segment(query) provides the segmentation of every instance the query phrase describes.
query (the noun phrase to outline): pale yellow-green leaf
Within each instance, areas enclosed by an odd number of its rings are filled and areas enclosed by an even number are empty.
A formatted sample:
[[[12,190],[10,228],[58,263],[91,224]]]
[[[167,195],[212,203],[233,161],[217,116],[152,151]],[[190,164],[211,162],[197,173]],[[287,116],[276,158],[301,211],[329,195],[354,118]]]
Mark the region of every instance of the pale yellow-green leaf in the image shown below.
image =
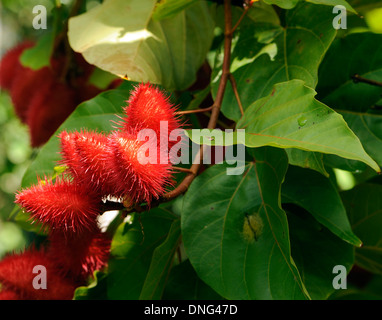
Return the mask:
[[[80,52],[88,62],[106,71],[133,81],[142,82],[150,82],[163,85],[167,90],[184,89],[191,85],[196,79],[197,71],[204,61],[212,41],[214,24],[208,5],[203,1],[198,1],[170,18],[158,21],[152,18],[154,12],[156,1],[152,0],[109,0],[83,14],[69,19],[69,29],[68,34],[70,45],[76,52]]]

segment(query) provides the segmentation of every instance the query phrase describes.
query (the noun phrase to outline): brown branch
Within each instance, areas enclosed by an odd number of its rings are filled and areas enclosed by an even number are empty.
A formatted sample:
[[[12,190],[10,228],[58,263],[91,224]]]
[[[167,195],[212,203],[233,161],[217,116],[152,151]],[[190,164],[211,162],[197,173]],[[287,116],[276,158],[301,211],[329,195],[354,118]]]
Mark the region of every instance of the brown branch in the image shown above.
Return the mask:
[[[229,75],[229,79],[236,99],[242,116],[244,115],[244,110],[241,102],[240,97],[238,93],[237,86],[234,76],[233,76],[231,72]]]
[[[242,14],[238,20],[235,25],[231,30],[232,35],[233,33],[237,28],[240,24],[247,13],[252,6],[253,4],[252,0],[245,8]]]
[[[189,110],[180,111],[176,112],[176,115],[180,115],[189,114],[199,113],[208,112],[212,110],[212,105],[211,107],[199,109]]]
[[[373,80],[362,77],[357,74],[356,74],[351,77],[355,83],[361,82],[364,83],[369,84],[375,86],[382,87],[382,82],[380,82]]]
[[[68,76],[69,70],[73,60],[73,52],[68,39],[68,29],[69,19],[77,14],[81,7],[84,0],[76,0],[73,4],[68,17],[64,24],[63,29],[59,35],[57,35],[56,40],[55,47],[54,51],[57,51],[62,44],[65,51],[65,58],[66,56],[65,64],[60,74],[59,78],[62,82],[66,82]]]
[[[171,167],[175,170],[181,171],[179,172],[193,173],[191,170],[192,169],[185,168],[174,166]]]
[[[231,0],[224,0],[225,28],[224,32],[225,36],[224,43],[224,56],[222,68],[222,75],[220,79],[219,85],[214,104],[211,107],[211,116],[209,120],[207,128],[210,129],[214,129],[217,123],[226,87],[230,72],[231,49],[232,39],[232,25]],[[168,201],[175,198],[181,194],[185,193],[196,176],[202,164],[203,156],[205,146],[201,146],[190,169],[190,172],[176,188],[164,195],[164,200]]]

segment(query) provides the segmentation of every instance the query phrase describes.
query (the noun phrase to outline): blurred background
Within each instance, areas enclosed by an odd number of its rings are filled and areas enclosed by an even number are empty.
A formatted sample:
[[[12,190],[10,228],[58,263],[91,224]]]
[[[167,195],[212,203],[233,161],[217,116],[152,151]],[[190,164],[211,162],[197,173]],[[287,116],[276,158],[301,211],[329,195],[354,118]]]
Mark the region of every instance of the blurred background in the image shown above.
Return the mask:
[[[10,221],[10,217],[15,207],[14,201],[15,197],[15,193],[19,190],[22,178],[25,171],[37,150],[33,150],[30,146],[28,129],[15,115],[13,108],[12,102],[8,93],[0,89],[0,259],[7,253],[22,250],[34,237],[34,235],[22,229],[19,225],[14,222]],[[6,52],[24,39],[37,39],[45,30],[35,30],[32,26],[32,22],[35,15],[32,10],[35,5],[44,5],[49,13],[53,7],[55,1],[49,0],[0,0],[0,58]]]

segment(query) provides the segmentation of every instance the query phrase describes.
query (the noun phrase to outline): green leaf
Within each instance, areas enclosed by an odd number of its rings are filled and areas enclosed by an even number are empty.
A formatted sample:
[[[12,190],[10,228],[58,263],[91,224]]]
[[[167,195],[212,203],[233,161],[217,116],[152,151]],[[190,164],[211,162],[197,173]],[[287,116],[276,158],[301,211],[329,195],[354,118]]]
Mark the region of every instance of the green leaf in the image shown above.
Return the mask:
[[[354,263],[354,248],[350,245],[342,241],[325,228],[324,228],[311,217],[307,214],[299,213],[293,214],[288,211],[288,222],[290,226],[290,231],[292,255],[301,274],[303,280],[310,295],[313,300],[323,300],[328,298],[335,290],[332,282],[334,277],[333,270],[335,265],[343,265],[349,273]]]
[[[272,148],[254,149],[255,161],[245,165],[243,175],[227,175],[226,166],[222,164],[212,166],[194,180],[184,198],[182,221],[182,232],[185,250],[199,277],[224,298],[231,299],[306,299],[308,296],[290,253],[289,234],[286,216],[280,205],[280,188],[287,166],[287,157],[283,151]]]
[[[293,203],[300,206],[312,214],[316,220],[327,228],[341,239],[359,248],[362,244],[361,240],[353,233],[350,223],[338,192],[335,186],[326,178],[320,174],[314,171],[290,166],[286,175],[285,181],[282,187],[282,203]]]
[[[139,299],[142,300],[152,300],[161,298],[173,260],[175,252],[178,247],[180,239],[180,219],[175,219],[171,226],[166,239],[163,243],[154,250],[151,263]]]
[[[310,152],[294,148],[290,149],[285,149],[288,156],[289,162],[292,165],[301,166],[299,167],[311,169],[316,171],[327,177],[330,176],[329,175],[325,168],[323,160],[323,154],[315,152]]]
[[[90,284],[86,286],[82,286],[77,288],[74,293],[74,300],[106,300],[107,298],[106,294],[107,284],[106,280],[107,276],[107,274],[103,272],[97,271],[95,271],[94,275],[94,279]]]
[[[297,148],[302,150],[334,154],[346,158],[364,162],[377,171],[381,171],[375,162],[364,150],[358,138],[349,128],[341,116],[320,102],[314,99],[316,92],[299,80],[291,80],[291,81],[275,85],[270,95],[259,100],[249,106],[237,124],[237,128],[246,130],[246,136],[245,146],[255,147],[267,145],[285,148]]]
[[[214,23],[207,4],[203,1],[196,2],[169,19],[157,20],[152,19],[156,1],[122,0],[110,0],[105,2],[84,14],[69,19],[69,30],[68,34],[71,47],[76,51],[82,53],[85,59],[90,63],[109,72],[133,81],[158,83],[163,85],[167,90],[184,89],[191,85],[196,79],[196,72],[203,63],[212,42]]]
[[[323,61],[319,71],[319,82],[317,86],[318,98],[331,107],[339,111],[359,113],[365,113],[381,98],[382,88],[359,82],[355,83],[351,77],[356,74],[362,77],[372,80],[380,81],[382,78],[382,35],[369,33],[356,33],[347,35],[343,38],[337,39],[333,43]]]
[[[314,98],[316,92],[299,80],[293,80],[275,85],[270,95],[259,100],[249,106],[242,117],[237,123],[237,130],[223,132],[219,129],[211,130],[186,130],[185,132],[192,141],[198,144],[221,146],[235,144],[243,144],[248,147],[254,148],[264,146],[272,146],[280,148],[295,148],[303,150],[337,155],[344,158],[362,161],[378,172],[380,171],[378,165],[365,151],[357,136],[351,131],[342,116]]]
[[[300,0],[264,0],[264,2],[268,4],[275,5],[279,6],[280,8],[287,9],[291,9],[295,7],[296,5]]]
[[[54,49],[55,41],[57,35],[62,29],[65,24],[66,14],[67,16],[66,7],[56,3],[53,8],[51,12],[51,16],[53,17],[51,24],[49,27],[49,31],[45,33],[38,37],[36,45],[24,51],[20,57],[20,61],[23,66],[36,70],[46,66],[50,66],[51,58]]]
[[[250,39],[244,42],[238,42],[233,51],[248,52],[244,58],[251,59],[258,54],[260,54],[254,61],[235,70],[231,70],[236,81],[238,91],[244,110],[256,100],[271,93],[273,86],[277,83],[295,79],[301,79],[310,87],[314,88],[318,80],[317,74],[318,68],[328,48],[336,35],[336,31],[332,25],[333,15],[330,8],[326,6],[320,6],[306,3],[298,5],[295,9],[286,11],[285,27],[274,26],[274,39],[262,44],[262,49],[255,51],[255,42],[263,42],[256,38],[256,32],[252,37],[252,44],[249,51],[248,46]],[[223,99],[222,112],[227,118],[237,121],[241,116],[232,87],[228,85]],[[218,77],[213,77],[212,88],[212,94],[216,95],[218,84]],[[258,25],[253,23],[251,27],[250,23],[245,27],[257,31]],[[220,67],[217,63],[214,74],[220,73]],[[273,54],[276,48],[276,55],[272,58],[269,53]]]
[[[158,20],[171,18],[178,14],[181,11],[198,1],[199,0],[160,0],[156,5],[155,9],[153,13],[152,17],[154,20]]]
[[[171,270],[163,295],[163,300],[219,300],[224,299],[220,296],[206,284],[198,277],[189,260],[186,260],[178,265],[174,266]]]
[[[356,14],[357,12],[347,1],[343,0],[304,0],[306,1],[315,4],[323,5],[336,6],[340,5],[346,8],[347,11],[351,12]]]
[[[108,275],[108,295],[109,299],[127,300],[133,299],[134,300],[139,299],[144,288],[143,298],[148,298],[148,296],[158,297],[164,285],[163,281],[168,271],[168,264],[169,255],[167,254],[164,260],[158,259],[158,255],[162,250],[166,251],[170,243],[173,247],[174,235],[178,232],[175,224],[171,230],[174,220],[180,219],[179,217],[161,208],[154,208],[148,212],[142,213],[139,217],[135,217],[132,224],[126,223],[121,224],[114,235],[111,247],[111,256],[109,260]],[[155,283],[154,274],[159,275],[160,269],[162,265],[164,273],[157,279],[158,283]]]
[[[382,7],[382,3],[378,1],[372,0],[348,0],[348,2],[354,9],[363,14],[375,8],[379,8]]]
[[[39,38],[38,42],[33,47],[28,49],[24,51],[20,57],[20,62],[24,67],[28,67],[34,70],[37,70],[43,67],[50,65],[50,58],[53,50],[54,40],[55,35],[52,31]]]
[[[361,142],[364,147],[365,151],[377,162],[379,166],[382,166],[382,129],[381,125],[382,121],[382,113],[359,113],[355,114],[350,112],[349,113],[341,111],[338,112],[342,115],[344,119],[348,124],[352,131],[357,135]]]
[[[317,87],[318,99],[337,111],[342,114],[351,129],[359,138],[367,153],[380,165],[382,165],[382,131],[381,126],[382,116],[382,112],[373,108],[378,102],[382,94],[382,88],[359,82],[355,83],[352,79],[353,75],[357,74],[362,77],[373,80],[381,81],[382,77],[382,35],[367,33],[361,33],[359,34],[351,34],[334,42],[323,62],[320,68],[319,77],[319,82]]]
[[[382,235],[381,231],[382,227],[382,200],[381,196],[382,192],[382,185],[367,183],[358,186],[348,191],[342,192],[341,195],[345,206],[354,232],[363,242],[363,246],[356,249],[356,264],[369,271],[375,273],[382,274]]]

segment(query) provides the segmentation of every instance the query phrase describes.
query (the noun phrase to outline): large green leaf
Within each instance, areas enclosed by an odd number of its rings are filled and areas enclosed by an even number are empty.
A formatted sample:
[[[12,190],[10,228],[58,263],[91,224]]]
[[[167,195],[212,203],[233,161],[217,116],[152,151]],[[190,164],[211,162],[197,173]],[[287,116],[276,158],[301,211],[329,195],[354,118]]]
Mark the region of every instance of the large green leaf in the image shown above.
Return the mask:
[[[71,47],[76,51],[82,53],[86,60],[104,70],[133,81],[158,83],[171,91],[175,89],[185,89],[195,81],[197,71],[204,61],[212,41],[214,22],[206,2],[200,1],[194,3],[170,18],[161,20],[152,19],[155,7],[156,1],[124,0],[110,0],[105,2],[84,14],[69,19],[69,30],[68,34]]]
[[[331,293],[335,290],[332,282],[334,277],[333,268],[337,265],[344,266],[349,273],[354,263],[354,248],[341,240],[319,224],[309,215],[302,213],[291,214],[288,210],[288,222],[290,226],[290,231],[292,254],[297,266],[300,270],[301,276],[312,299],[327,299]]]
[[[291,149],[286,149],[289,161],[291,165],[299,166],[303,168],[308,168],[319,172],[325,176],[329,176],[329,175],[325,168],[323,160],[323,153],[305,151],[303,150],[293,148]]]
[[[237,87],[244,110],[256,100],[271,93],[273,86],[277,83],[295,79],[300,79],[306,82],[307,86],[314,88],[318,80],[317,73],[319,65],[335,36],[336,32],[332,25],[333,15],[330,7],[304,3],[286,12],[285,27],[281,29],[277,25],[268,30],[268,34],[273,30],[274,39],[270,38],[264,43],[254,31],[252,35],[252,47],[255,48],[257,41],[264,44],[257,51],[253,49],[249,50],[248,44],[250,39],[236,44],[233,51],[247,52],[244,58],[250,62],[233,71],[233,75],[237,83]],[[232,87],[228,85],[223,99],[222,111],[227,118],[237,121],[241,116]],[[213,76],[212,93],[216,95],[218,84],[218,78]],[[257,23],[247,24],[242,28],[249,28],[253,30],[258,30]],[[213,74],[220,72],[220,64],[217,63]],[[257,56],[256,60],[250,61]]]
[[[357,33],[348,35],[343,38],[336,39],[328,51],[319,69],[319,82],[317,86],[318,98],[325,103],[334,109],[358,113],[359,112],[365,112],[377,102],[381,98],[382,88],[363,83],[353,81],[352,76],[356,74],[365,78],[372,80],[381,81],[382,77],[382,35],[370,33]]]
[[[351,131],[342,116],[314,98],[316,92],[307,86],[300,80],[292,80],[287,82],[275,85],[271,94],[258,100],[249,106],[242,117],[237,123],[237,128],[246,131],[222,132],[220,130],[186,131],[187,135],[196,143],[200,144],[215,145],[243,144],[252,148],[264,146],[272,146],[282,148],[295,148],[303,150],[337,155],[344,158],[362,161],[377,171],[381,171],[375,162],[365,151],[357,136]]]
[[[143,292],[143,298],[149,298],[149,296],[156,298],[160,296],[164,282],[167,276],[169,259],[173,257],[164,256],[165,261],[161,261],[158,255],[162,250],[166,251],[169,242],[173,243],[172,239],[176,228],[171,228],[175,220],[179,220],[179,217],[161,208],[155,208],[135,218],[132,224],[128,222],[121,224],[114,235],[111,247],[111,256],[109,263],[107,282],[108,298],[122,300],[139,299]],[[165,268],[160,271],[160,265]],[[154,272],[157,277],[154,277]]]
[[[337,39],[329,50],[320,68],[319,75],[319,82],[317,86],[318,98],[333,109],[342,114],[351,129],[359,138],[365,149],[376,161],[380,166],[382,163],[382,131],[381,127],[382,119],[382,111],[374,109],[382,94],[382,88],[359,82],[355,83],[352,79],[353,75],[357,74],[365,78],[382,82],[382,35],[367,33],[360,33],[358,34],[351,34],[341,39]]]
[[[347,2],[349,1],[341,0],[304,0],[311,3],[324,5],[333,6],[340,6],[338,5],[345,7],[346,10],[353,13],[357,13],[355,9]]]
[[[382,7],[382,2],[373,0],[348,0],[348,2],[357,12],[364,13],[375,8],[377,8]]]
[[[290,166],[287,173],[285,181],[282,187],[282,203],[293,203],[298,205],[310,212],[316,219],[319,222],[326,227],[341,239],[355,246],[361,246],[362,242],[353,232],[343,204],[336,188],[329,180],[322,175],[311,170],[302,169],[297,167]]]
[[[186,8],[194,3],[200,0],[161,0],[157,2],[157,3],[154,11],[152,17],[157,20],[166,19],[170,18],[174,16]]]
[[[85,286],[78,287],[75,291],[73,300],[103,300],[107,299],[106,291],[107,287],[107,283],[106,279],[107,277],[106,273],[98,271],[95,271],[94,275],[94,279],[89,285]]]
[[[343,0],[264,0],[265,3],[272,4],[276,5],[284,9],[290,9],[296,6],[296,5],[299,1],[303,1],[310,2],[316,4],[328,5],[332,6],[341,5],[351,12],[356,13],[356,11],[351,7],[347,1]]]
[[[196,273],[188,259],[178,265],[174,266],[171,270],[163,295],[163,299],[168,300],[221,300],[222,298],[199,278]]]
[[[284,9],[290,9],[296,6],[296,4],[301,0],[264,0],[265,3],[270,4],[276,5]]]
[[[344,204],[347,210],[354,233],[362,240],[364,246],[356,249],[356,264],[371,272],[382,274],[382,216],[382,200],[381,196],[382,192],[382,186],[377,184],[366,183],[357,186],[351,190],[343,192],[341,194]]]
[[[53,50],[54,41],[55,33],[51,32],[44,35],[39,38],[38,42],[31,48],[27,49],[21,54],[20,59],[21,64],[25,67],[32,68],[30,69],[36,70],[46,66],[50,65],[51,54]]]
[[[307,293],[290,253],[289,234],[286,216],[280,205],[280,188],[287,166],[287,158],[284,151],[273,148],[254,149],[255,161],[245,164],[244,173],[240,175],[226,175],[226,165],[218,164],[208,169],[196,178],[185,195],[182,218],[182,232],[185,250],[199,277],[223,297],[229,299],[307,299]]]
[[[175,252],[179,245],[180,237],[180,219],[175,219],[171,226],[166,239],[163,243],[154,250],[151,263],[140,295],[139,299],[146,300],[160,299],[162,295],[173,260]]]
[[[240,120],[237,124],[237,128],[246,130],[246,145],[252,147],[268,145],[285,148],[292,147],[304,150],[333,154],[350,159],[363,161],[377,171],[380,170],[377,164],[364,150],[358,138],[349,128],[341,116],[314,98],[316,92],[299,80],[291,80],[291,81],[275,85],[271,94],[257,101],[249,106]]]

